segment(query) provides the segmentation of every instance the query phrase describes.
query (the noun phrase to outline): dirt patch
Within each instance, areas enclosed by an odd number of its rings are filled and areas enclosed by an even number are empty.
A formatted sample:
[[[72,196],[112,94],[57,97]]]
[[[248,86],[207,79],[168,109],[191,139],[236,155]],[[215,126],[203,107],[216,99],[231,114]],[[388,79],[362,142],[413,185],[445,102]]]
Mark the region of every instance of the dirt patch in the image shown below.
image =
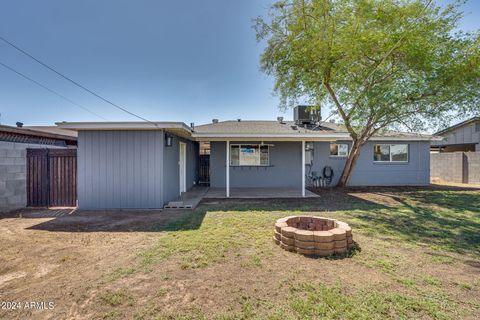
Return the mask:
[[[89,303],[89,298],[93,299],[95,292],[92,288],[96,288],[104,275],[120,267],[134,262],[136,254],[158,238],[160,232],[153,232],[155,228],[160,229],[171,221],[179,218],[187,212],[146,211],[140,212],[78,212],[74,214],[54,214],[48,210],[23,210],[20,215],[24,218],[7,217],[0,220],[0,289],[2,301],[52,301],[55,305],[54,313],[47,310],[33,311],[36,318],[51,318],[53,314],[60,315],[71,314],[72,318],[76,318],[74,310]],[[29,312],[9,311],[7,318],[24,318]],[[6,316],[5,310],[0,310],[0,319]]]
[[[272,242],[274,221],[296,210],[347,221],[354,218],[352,209],[361,212],[356,219],[375,218],[377,222],[384,222],[382,232],[394,231],[388,219],[403,202],[424,201],[425,197],[416,195],[414,189],[386,189],[322,190],[319,199],[291,200],[226,200],[202,203],[195,211],[118,211],[58,213],[54,216],[49,211],[23,212],[21,219],[14,215],[0,219],[0,292],[2,301],[52,301],[55,305],[54,310],[0,311],[0,318],[21,319],[32,317],[39,319],[129,319],[135,317],[147,319],[165,315],[174,318],[186,314],[207,318],[224,315],[241,316],[245,318],[264,318],[280,306],[288,308],[303,297],[311,297],[314,293],[301,291],[298,286],[341,288],[343,295],[375,291],[374,302],[381,298],[383,293],[389,294],[386,305],[396,302],[407,303],[396,295],[428,297],[428,301],[443,299],[428,310],[434,310],[439,305],[449,305],[474,317],[480,316],[480,259],[474,252],[463,254],[438,250],[392,237],[387,238],[371,233],[357,221],[354,236],[358,250],[355,255],[342,259],[310,258],[282,250]],[[200,242],[214,242],[220,246],[230,246],[223,252],[200,252]],[[255,228],[255,235],[240,237],[232,224],[252,223],[247,229]],[[446,208],[453,205],[442,194],[425,196]],[[454,211],[447,222],[466,219],[465,213],[457,219]],[[425,227],[428,232],[446,223],[440,219],[437,225]],[[469,207],[473,223],[479,208]],[[412,314],[411,318],[433,318],[420,313]],[[417,233],[426,240],[437,235]],[[157,262],[144,263],[146,258],[160,258]],[[180,242],[174,239],[190,239],[194,236],[196,241]],[[348,308],[359,308],[362,303],[352,303]],[[207,264],[196,263],[206,257],[210,259]],[[464,233],[470,230],[462,227]]]

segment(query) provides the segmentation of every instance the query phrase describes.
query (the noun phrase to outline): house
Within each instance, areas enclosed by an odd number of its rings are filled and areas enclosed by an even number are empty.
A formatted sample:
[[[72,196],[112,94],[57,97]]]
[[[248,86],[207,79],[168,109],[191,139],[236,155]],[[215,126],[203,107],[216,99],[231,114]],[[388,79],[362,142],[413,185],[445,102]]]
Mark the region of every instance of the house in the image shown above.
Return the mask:
[[[188,126],[181,122],[68,122],[56,123],[60,128],[78,131],[78,205],[82,209],[117,208],[161,208],[164,204],[177,198],[196,184],[199,164],[200,144],[204,152],[209,152],[210,162],[210,187],[215,190],[221,188],[223,197],[236,197],[235,192],[247,188],[275,188],[294,191],[298,197],[306,196],[306,187],[312,183],[332,186],[337,184],[351,146],[351,140],[348,134],[338,125],[313,119],[303,106],[296,110],[294,121],[283,121],[282,117],[274,121],[219,121],[214,119],[212,123],[198,126]],[[429,185],[430,140],[433,136],[407,133],[390,132],[373,137],[364,147],[349,182],[353,186],[398,185]]]
[[[459,151],[468,152],[480,152],[480,117],[473,117],[469,119],[435,133],[435,135],[444,138],[440,141],[432,141],[432,152],[455,152]]]
[[[438,181],[469,184],[480,184],[480,117],[473,117],[464,121],[438,132],[434,135],[441,137],[441,140],[432,141],[431,146],[431,178]]]
[[[23,123],[17,123],[17,127],[0,125],[0,212],[4,212],[26,207],[27,205],[27,149],[45,149],[49,148],[62,149],[67,149],[76,148],[77,141],[76,132],[69,130],[63,130],[55,126],[45,127],[23,127]]]

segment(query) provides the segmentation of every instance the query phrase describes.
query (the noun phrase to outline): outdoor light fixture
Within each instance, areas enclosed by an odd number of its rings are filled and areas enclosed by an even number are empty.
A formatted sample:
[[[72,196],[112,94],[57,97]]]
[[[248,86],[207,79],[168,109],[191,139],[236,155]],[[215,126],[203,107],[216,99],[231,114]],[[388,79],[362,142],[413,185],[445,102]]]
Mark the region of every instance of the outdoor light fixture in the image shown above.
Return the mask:
[[[167,133],[165,135],[165,146],[168,147],[172,147],[173,141],[173,136]]]

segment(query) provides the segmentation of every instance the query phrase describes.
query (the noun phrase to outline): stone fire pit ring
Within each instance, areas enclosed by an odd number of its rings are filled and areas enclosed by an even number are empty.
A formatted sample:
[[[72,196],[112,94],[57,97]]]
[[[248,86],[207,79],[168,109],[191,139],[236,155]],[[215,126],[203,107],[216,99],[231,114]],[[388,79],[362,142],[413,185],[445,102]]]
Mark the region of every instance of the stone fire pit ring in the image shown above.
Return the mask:
[[[298,253],[309,256],[319,256],[324,257],[336,254],[345,254],[353,245],[353,241],[352,230],[347,223],[333,219],[323,217],[311,216],[290,216],[276,220],[274,234],[274,239],[275,243],[285,250]]]

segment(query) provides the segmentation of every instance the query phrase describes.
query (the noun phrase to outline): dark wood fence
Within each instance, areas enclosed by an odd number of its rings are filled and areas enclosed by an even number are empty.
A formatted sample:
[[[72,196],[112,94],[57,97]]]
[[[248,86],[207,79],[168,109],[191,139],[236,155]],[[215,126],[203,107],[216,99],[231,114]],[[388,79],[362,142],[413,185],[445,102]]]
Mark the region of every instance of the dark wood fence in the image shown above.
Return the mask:
[[[27,205],[40,207],[51,206],[76,206],[77,195],[76,178],[77,163],[76,154],[76,149],[27,149]]]

